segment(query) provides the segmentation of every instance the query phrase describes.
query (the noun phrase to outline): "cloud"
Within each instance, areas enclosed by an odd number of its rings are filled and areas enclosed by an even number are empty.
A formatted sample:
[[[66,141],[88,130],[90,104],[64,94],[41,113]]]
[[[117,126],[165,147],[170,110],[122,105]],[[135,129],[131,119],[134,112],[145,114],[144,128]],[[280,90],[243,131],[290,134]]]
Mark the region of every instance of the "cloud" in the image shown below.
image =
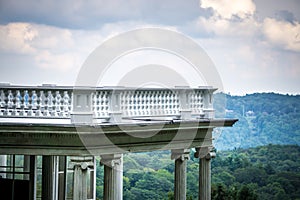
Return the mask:
[[[180,0],[166,0],[159,2],[155,0],[89,0],[88,2],[81,0],[39,1],[38,3],[34,0],[18,1],[20,0],[10,0],[8,1],[0,1],[0,23],[21,22],[30,22],[38,24],[45,24],[60,27],[74,29],[86,29],[95,30],[100,28],[103,24],[116,22],[117,21],[137,21],[141,20],[151,24],[156,23],[168,25],[182,24],[189,20],[196,18],[200,14],[204,14],[205,13],[204,9],[199,9],[198,0],[193,0],[188,2]]]
[[[28,23],[11,23],[7,25],[0,25],[0,45],[1,43],[0,49],[3,51],[9,52],[13,52],[19,54],[31,54],[35,52],[35,48],[31,46],[31,42],[38,34],[38,32]]]
[[[262,42],[265,40],[268,44],[270,48],[275,47],[284,50],[300,51],[300,25],[299,21],[296,21],[294,15],[290,11],[284,10],[273,12],[277,14],[272,18],[268,17],[261,21],[254,17],[256,13],[256,7],[252,0],[246,0],[242,1],[238,0],[201,0],[200,6],[207,9],[212,9],[213,15],[207,18],[201,16],[193,23],[197,27],[201,27],[201,29],[216,36],[229,37],[239,37],[245,40],[252,39]]]
[[[71,69],[75,67],[76,65],[75,59],[76,61],[76,55],[72,55],[72,53],[54,54],[48,51],[42,51],[34,57],[35,60],[37,65],[42,68],[47,69],[56,69],[62,71],[66,71]]]
[[[43,68],[50,68],[58,70],[63,70],[70,69],[75,67],[74,58],[79,57],[81,52],[74,52],[75,47],[74,36],[70,30],[44,25],[33,24],[29,23],[8,23],[10,24],[0,26],[0,53],[6,53],[18,56],[26,56],[30,58],[35,62],[36,66]]]
[[[166,27],[181,31],[196,40],[200,40],[199,44],[203,45],[215,63],[229,91],[237,93],[248,91],[262,91],[266,88],[273,91],[286,91],[299,92],[299,31],[299,24],[300,18],[299,3],[292,0],[285,1],[263,0],[200,0],[194,0],[187,2],[183,0],[167,0],[159,3],[155,0],[114,0],[110,1],[98,0],[92,0],[87,3],[83,0],[42,1],[37,4],[35,0],[21,1],[16,0],[0,1],[0,34],[1,80],[6,80],[10,82],[23,81],[25,85],[28,81],[51,82],[63,83],[64,78],[74,80],[80,67],[86,58],[101,42],[114,35],[137,28],[153,26]],[[9,75],[18,71],[17,75],[9,77]],[[36,73],[36,77],[31,75]]]
[[[287,22],[294,23],[292,22],[296,21],[296,19],[293,13],[287,10],[280,10],[275,13],[275,18],[278,20],[285,21],[289,21]]]
[[[213,10],[215,15],[221,18],[226,19],[232,19],[233,17],[237,17],[241,19],[247,18],[253,16],[254,13],[256,8],[254,3],[250,0],[204,0],[200,0],[200,6],[205,9],[210,8]]]
[[[256,8],[255,4],[250,0],[246,0],[242,1],[238,0],[200,0],[200,7],[204,9],[213,11],[209,17],[200,16],[195,20],[189,24],[189,27],[196,27],[195,30],[202,31],[205,36],[237,37],[242,38],[249,38],[257,36],[258,30],[260,28],[260,24],[255,20],[254,16]]]
[[[263,23],[263,33],[264,33],[267,40],[272,44],[285,49],[287,50],[291,50],[300,52],[300,26],[299,22],[295,21],[292,23],[285,21],[278,21],[274,19],[270,18],[266,18]]]
[[[30,57],[37,67],[50,70],[51,69],[60,71],[64,71],[72,69],[77,71],[84,61],[91,52],[105,40],[117,34],[130,30],[143,27],[156,26],[136,21],[126,21],[124,22],[120,22],[104,24],[101,29],[95,30],[76,30],[40,24],[26,23],[11,23],[0,26],[0,53],[6,53]]]
[[[233,21],[221,18],[212,17],[208,18],[200,17],[196,20],[195,20],[191,26],[197,27],[197,29],[201,31],[205,31],[208,35],[212,36],[212,35],[216,36],[229,37],[242,37],[246,39],[247,37],[249,38],[257,36],[258,31],[260,27],[260,24],[255,21],[254,19],[250,18],[238,21]]]
[[[75,43],[72,31],[68,29],[66,29],[50,26],[38,24],[30,24],[30,25],[38,34],[32,39],[31,44],[34,48],[39,49],[50,49],[54,50],[55,49],[59,49],[59,51],[64,51],[69,50],[69,49],[74,47]]]
[[[197,43],[201,44],[207,53],[211,58],[215,64],[220,75],[223,81],[224,89],[227,92],[240,95],[255,92],[268,92],[293,93],[299,93],[299,86],[300,82],[299,75],[300,66],[299,68],[300,58],[298,52],[282,51],[281,49],[271,48],[263,42],[256,42],[233,38],[228,38],[217,37],[213,38],[200,38]]]

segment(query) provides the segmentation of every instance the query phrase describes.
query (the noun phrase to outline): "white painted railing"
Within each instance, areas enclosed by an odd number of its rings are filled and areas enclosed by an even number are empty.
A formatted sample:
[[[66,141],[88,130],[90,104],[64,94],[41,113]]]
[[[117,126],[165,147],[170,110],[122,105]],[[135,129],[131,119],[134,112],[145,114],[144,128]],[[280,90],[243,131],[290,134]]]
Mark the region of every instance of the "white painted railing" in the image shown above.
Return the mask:
[[[67,87],[51,85],[46,85],[34,87],[30,86],[14,86],[7,84],[2,84],[0,87],[0,118],[40,118],[63,119],[74,119],[74,122],[83,122],[86,120],[98,120],[104,122],[118,122],[124,119],[146,119],[158,117],[170,117],[174,119],[182,119],[213,118],[214,114],[212,103],[212,93],[216,90],[211,87],[187,88],[189,87],[161,88],[133,88],[119,87],[115,88],[105,87]]]

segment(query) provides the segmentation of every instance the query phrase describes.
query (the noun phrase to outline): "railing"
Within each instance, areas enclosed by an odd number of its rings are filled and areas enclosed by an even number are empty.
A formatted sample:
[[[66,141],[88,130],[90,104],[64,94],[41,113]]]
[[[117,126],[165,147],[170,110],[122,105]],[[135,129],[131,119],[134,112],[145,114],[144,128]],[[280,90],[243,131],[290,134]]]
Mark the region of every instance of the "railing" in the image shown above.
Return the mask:
[[[181,119],[214,118],[214,113],[212,103],[212,94],[216,89],[210,87],[188,88],[190,87],[161,88],[134,88],[118,87],[114,88],[108,87],[67,87],[51,85],[44,85],[35,87],[21,86],[14,86],[6,84],[0,86],[0,118],[40,118],[63,119],[72,119],[73,122],[82,122],[94,120],[101,122],[119,122],[125,119],[152,119],[156,117],[167,117],[175,119]]]

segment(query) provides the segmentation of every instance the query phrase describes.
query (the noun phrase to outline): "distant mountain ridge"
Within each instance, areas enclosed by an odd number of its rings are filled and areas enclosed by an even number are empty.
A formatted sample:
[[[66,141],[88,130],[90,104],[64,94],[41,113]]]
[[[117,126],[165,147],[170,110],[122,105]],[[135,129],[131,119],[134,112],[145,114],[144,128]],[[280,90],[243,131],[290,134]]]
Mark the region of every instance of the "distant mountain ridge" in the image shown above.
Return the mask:
[[[270,144],[295,144],[300,145],[300,95],[287,95],[271,93],[256,93],[243,96],[233,96],[223,93],[219,93],[214,95],[214,107],[216,111],[216,117],[238,118],[240,120],[231,128],[223,128],[222,131],[218,130],[215,133],[215,146],[218,150],[222,150],[238,148],[246,148],[260,146]]]

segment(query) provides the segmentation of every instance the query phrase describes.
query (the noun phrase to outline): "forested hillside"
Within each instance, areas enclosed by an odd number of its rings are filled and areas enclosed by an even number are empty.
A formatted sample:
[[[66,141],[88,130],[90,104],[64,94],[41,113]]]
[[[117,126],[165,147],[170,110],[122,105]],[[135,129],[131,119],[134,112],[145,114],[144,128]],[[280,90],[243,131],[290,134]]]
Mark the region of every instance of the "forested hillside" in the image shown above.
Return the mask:
[[[228,151],[217,152],[217,157],[212,160],[212,200],[228,199],[249,200],[267,200],[272,199],[285,200],[300,199],[300,147],[295,145],[268,145],[259,147],[247,149],[239,149]],[[170,151],[158,151],[145,153],[128,154],[124,156],[124,199],[131,200],[149,199],[158,200],[168,199],[169,200],[173,199],[174,163],[170,158]],[[188,199],[197,199],[198,189],[198,159],[194,159],[191,151],[191,158],[188,162],[187,175],[187,193]],[[102,195],[103,167],[98,166],[97,175],[97,197],[102,200]]]
[[[215,145],[218,150],[221,150],[237,148],[246,148],[270,144],[295,144],[300,145],[300,95],[293,96],[270,93],[264,93],[258,94],[260,93],[243,96],[232,96],[225,94],[216,94],[215,99],[214,106],[216,110],[216,117],[224,117],[224,112],[226,117],[233,118],[237,118],[240,120],[231,128],[223,128],[221,134],[220,131],[216,131],[215,138]],[[226,104],[225,108],[223,102],[227,103]]]
[[[243,96],[232,96],[225,94],[216,94],[214,104],[216,112],[216,117],[236,118],[240,120],[234,126],[229,128],[217,129],[214,134],[217,156],[212,162],[212,199],[217,200],[256,200],[267,200],[272,199],[289,200],[300,199],[300,95],[293,96],[270,93],[262,93]],[[170,151],[157,151],[153,152],[130,154],[124,155],[124,199],[130,200],[151,199],[156,200],[173,199],[174,163],[170,158]],[[188,161],[187,176],[187,199],[197,199],[198,189],[198,159],[193,159],[193,152],[191,152],[191,160]],[[103,182],[103,167],[97,166],[97,197],[102,200]]]

